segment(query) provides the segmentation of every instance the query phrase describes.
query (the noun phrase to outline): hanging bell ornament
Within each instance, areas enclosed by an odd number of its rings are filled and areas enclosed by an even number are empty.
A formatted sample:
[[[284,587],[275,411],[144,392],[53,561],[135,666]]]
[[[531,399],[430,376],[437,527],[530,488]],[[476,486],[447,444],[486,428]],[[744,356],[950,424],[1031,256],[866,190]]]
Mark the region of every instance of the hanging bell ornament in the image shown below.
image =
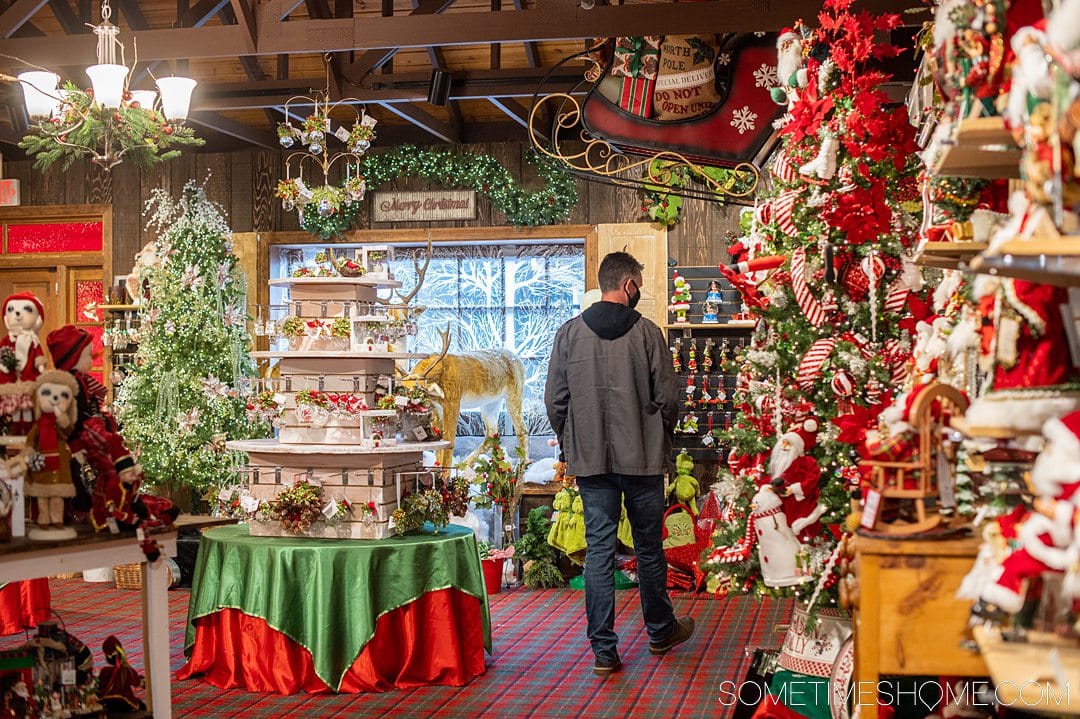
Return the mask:
[[[319,201],[318,212],[321,217],[329,217],[335,213],[335,209],[329,200],[324,198]]]

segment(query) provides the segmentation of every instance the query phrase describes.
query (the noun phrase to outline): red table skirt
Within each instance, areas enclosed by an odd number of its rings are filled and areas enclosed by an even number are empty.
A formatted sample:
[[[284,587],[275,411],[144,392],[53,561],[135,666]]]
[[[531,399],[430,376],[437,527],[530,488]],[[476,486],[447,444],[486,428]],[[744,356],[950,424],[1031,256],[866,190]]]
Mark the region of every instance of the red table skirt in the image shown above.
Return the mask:
[[[345,674],[338,692],[359,693],[436,684],[462,686],[485,672],[484,645],[480,599],[452,588],[431,592],[377,619],[375,633]],[[195,621],[196,635],[187,664],[178,671],[177,679],[187,679],[201,673],[207,682],[222,689],[238,688],[282,694],[331,692],[332,688],[316,675],[309,651],[261,620],[234,609],[223,609]]]
[[[41,622],[48,620],[51,616],[51,598],[48,581],[45,577],[31,580],[11,582],[0,589],[0,635],[9,635],[24,632],[25,628],[34,628]]]

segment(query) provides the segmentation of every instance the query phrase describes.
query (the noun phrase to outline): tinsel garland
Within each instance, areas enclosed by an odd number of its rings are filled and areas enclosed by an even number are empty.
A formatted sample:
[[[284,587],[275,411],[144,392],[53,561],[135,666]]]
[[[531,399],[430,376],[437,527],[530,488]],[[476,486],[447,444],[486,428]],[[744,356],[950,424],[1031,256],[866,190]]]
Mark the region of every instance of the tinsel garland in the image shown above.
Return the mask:
[[[554,164],[539,157],[530,150],[525,159],[536,165],[539,177],[545,182],[544,187],[535,191],[525,189],[498,160],[490,155],[462,150],[430,149],[404,144],[386,152],[366,155],[360,162],[360,168],[369,188],[375,188],[403,176],[424,178],[441,186],[472,189],[489,199],[493,207],[505,214],[507,223],[518,226],[531,226],[556,224],[564,220],[579,199],[573,178]]]

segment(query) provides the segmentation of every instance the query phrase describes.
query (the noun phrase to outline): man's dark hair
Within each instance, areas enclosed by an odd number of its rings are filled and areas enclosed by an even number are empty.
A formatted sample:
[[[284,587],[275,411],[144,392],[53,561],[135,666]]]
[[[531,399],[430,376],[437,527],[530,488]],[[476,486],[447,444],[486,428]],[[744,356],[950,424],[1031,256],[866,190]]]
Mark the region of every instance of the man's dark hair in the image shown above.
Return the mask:
[[[644,266],[628,253],[619,251],[611,253],[605,256],[599,266],[598,273],[599,288],[603,292],[613,291],[619,289],[626,279],[638,274],[643,270]]]

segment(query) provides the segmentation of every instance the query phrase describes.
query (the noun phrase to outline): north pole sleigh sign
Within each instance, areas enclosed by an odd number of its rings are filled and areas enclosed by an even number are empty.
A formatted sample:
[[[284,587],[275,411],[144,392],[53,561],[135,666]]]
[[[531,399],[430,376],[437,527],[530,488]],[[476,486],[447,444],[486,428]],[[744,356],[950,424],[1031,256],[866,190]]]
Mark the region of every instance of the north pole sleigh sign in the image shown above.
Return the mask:
[[[785,80],[779,77],[776,33],[613,38],[591,46],[586,58],[592,63],[585,79],[592,84],[582,100],[573,93],[540,96],[532,114],[531,135],[535,148],[567,164],[572,172],[621,185],[633,186],[617,177],[646,163],[681,164],[700,175],[709,176],[708,168],[736,169],[755,176],[779,137],[773,125],[786,111],[772,96]],[[540,106],[547,104],[556,116],[550,135],[536,126]],[[578,145],[559,146],[569,137],[587,142],[583,152]],[[710,194],[724,194],[722,183],[712,183]],[[697,197],[681,183],[680,194]],[[566,129],[580,126],[580,138]]]

